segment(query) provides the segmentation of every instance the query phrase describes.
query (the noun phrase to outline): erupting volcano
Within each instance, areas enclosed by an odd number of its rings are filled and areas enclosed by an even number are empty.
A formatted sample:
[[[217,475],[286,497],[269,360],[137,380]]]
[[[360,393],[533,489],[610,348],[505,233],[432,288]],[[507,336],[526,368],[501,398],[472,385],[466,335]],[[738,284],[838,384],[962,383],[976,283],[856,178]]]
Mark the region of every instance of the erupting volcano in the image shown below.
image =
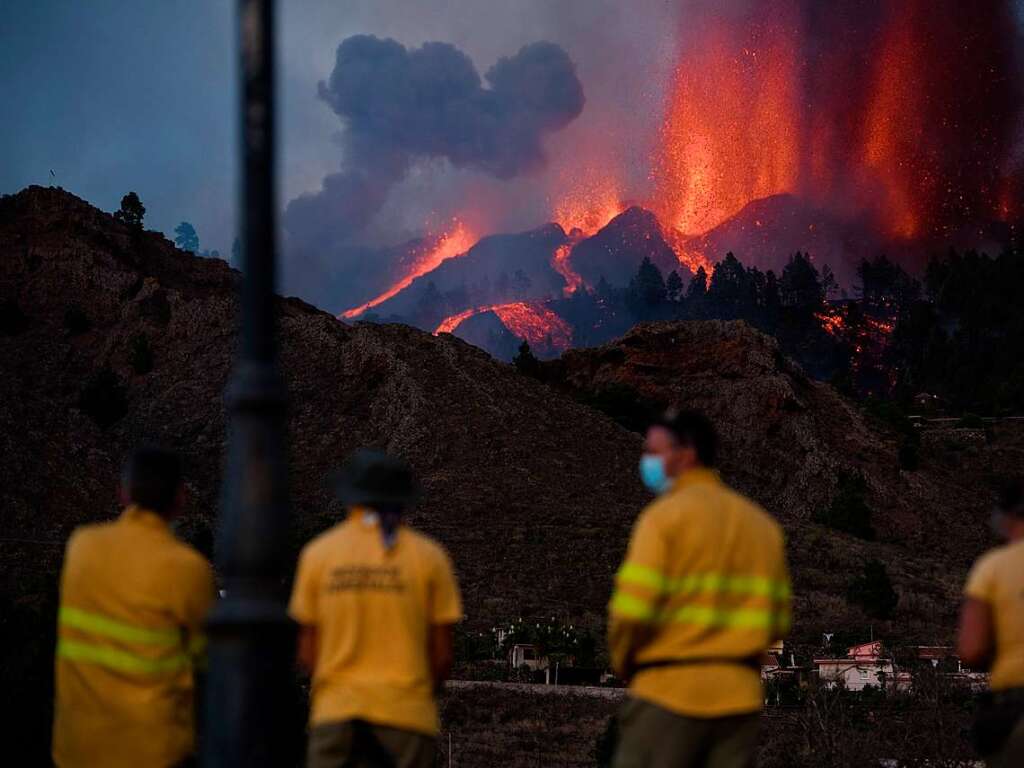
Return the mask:
[[[510,332],[533,343],[551,336],[559,348],[573,341],[573,327],[560,318],[577,292],[596,293],[602,283],[625,291],[644,259],[684,286],[700,268],[709,276],[728,250],[744,263],[778,275],[792,253],[808,251],[820,270],[827,263],[843,285],[851,287],[857,263],[885,252],[914,272],[932,252],[954,244],[993,247],[989,225],[1016,215],[1020,172],[1013,166],[1021,112],[1017,21],[1007,0],[868,0],[836,0],[825,7],[813,0],[770,0],[730,3],[726,9],[712,0],[681,0],[674,66],[661,96],[662,114],[637,116],[636,125],[614,128],[652,137],[645,174],[628,174],[608,135],[608,116],[598,114],[588,135],[586,112],[580,118],[580,137],[542,180],[556,233],[515,235],[441,270],[441,264],[467,252],[475,241],[461,223],[398,269],[388,290],[342,315],[351,319],[396,297],[380,310],[402,320],[420,312],[414,322],[438,332],[454,332],[468,318],[491,311]],[[822,316],[828,331],[838,331],[836,316]],[[488,209],[488,216],[459,218],[501,220]]]

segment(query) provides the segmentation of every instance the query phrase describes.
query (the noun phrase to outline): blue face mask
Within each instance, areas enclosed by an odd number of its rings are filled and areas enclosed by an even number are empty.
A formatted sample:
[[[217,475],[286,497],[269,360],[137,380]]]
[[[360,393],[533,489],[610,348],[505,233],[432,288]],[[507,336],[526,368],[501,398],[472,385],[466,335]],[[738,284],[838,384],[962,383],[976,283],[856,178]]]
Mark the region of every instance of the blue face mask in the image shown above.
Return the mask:
[[[671,479],[667,476],[663,457],[652,454],[643,454],[640,461],[640,474],[643,484],[652,492],[660,495],[669,490],[672,484]]]

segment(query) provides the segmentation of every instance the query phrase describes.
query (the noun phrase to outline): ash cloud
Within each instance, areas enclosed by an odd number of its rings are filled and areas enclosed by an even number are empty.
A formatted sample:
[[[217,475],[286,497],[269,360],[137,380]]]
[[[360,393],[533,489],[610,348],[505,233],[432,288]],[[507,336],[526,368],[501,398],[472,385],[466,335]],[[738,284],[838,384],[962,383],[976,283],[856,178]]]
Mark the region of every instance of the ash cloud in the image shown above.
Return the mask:
[[[442,158],[456,167],[473,169],[504,180],[536,171],[545,166],[544,137],[570,124],[583,110],[585,95],[574,64],[562,47],[546,41],[526,45],[512,57],[502,58],[481,77],[469,57],[452,45],[434,41],[410,50],[394,40],[359,34],[343,41],[338,47],[334,69],[328,79],[319,83],[318,96],[343,122],[346,128],[340,139],[344,157],[342,171],[326,176],[320,191],[300,196],[288,204],[283,219],[290,249],[331,251],[348,245],[384,205],[393,187],[403,180],[416,162]]]

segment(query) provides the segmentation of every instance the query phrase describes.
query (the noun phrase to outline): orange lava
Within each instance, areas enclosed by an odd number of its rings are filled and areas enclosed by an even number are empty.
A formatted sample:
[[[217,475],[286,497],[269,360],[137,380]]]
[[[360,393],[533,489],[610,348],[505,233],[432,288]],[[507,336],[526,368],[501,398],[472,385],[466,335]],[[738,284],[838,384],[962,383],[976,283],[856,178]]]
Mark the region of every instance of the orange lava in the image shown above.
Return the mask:
[[[553,214],[553,219],[568,234],[580,229],[584,236],[589,236],[597,232],[624,210],[624,206],[610,186],[597,185],[593,187],[571,188],[556,205]]]
[[[581,275],[573,269],[569,259],[574,243],[568,243],[557,247],[552,256],[551,266],[566,282],[563,292],[566,297],[571,296],[585,284]]]
[[[514,302],[503,304],[486,306],[470,309],[444,319],[435,330],[435,334],[453,333],[466,319],[485,312],[494,312],[510,332],[534,346],[538,347],[549,344],[552,348],[562,350],[570,348],[572,340],[572,330],[570,325],[555,313],[540,303]]]
[[[412,255],[412,263],[407,266],[403,275],[385,291],[362,305],[344,311],[339,317],[350,319],[358,316],[393,297],[406,288],[417,278],[426,274],[438,267],[444,261],[464,255],[478,239],[460,220],[454,219],[450,230],[439,237],[432,245]]]
[[[753,200],[796,189],[800,172],[799,77],[797,26],[791,1],[774,0],[758,24],[732,24],[715,14],[682,53],[668,100],[667,113],[661,132],[661,145],[655,159],[656,205],[665,221],[689,236],[706,232],[732,216]]]
[[[918,2],[906,2],[900,4],[886,30],[876,67],[875,85],[865,118],[863,156],[864,165],[881,187],[884,201],[880,211],[892,236],[911,238],[920,233],[921,223],[918,211],[922,209],[922,201],[934,197],[937,178],[921,168],[914,172],[915,161],[926,144],[922,115],[927,114],[928,86],[926,64],[921,58],[917,37],[921,22],[920,14],[929,12],[926,5]]]
[[[827,313],[820,313],[816,314],[817,319],[821,322],[823,329],[832,336],[840,336],[845,327],[845,319],[839,314],[831,311]]]
[[[702,267],[709,278],[713,274],[715,266],[703,250],[695,249],[686,236],[678,230],[662,225],[662,236],[674,252],[680,264],[692,274],[696,274],[697,270]]]

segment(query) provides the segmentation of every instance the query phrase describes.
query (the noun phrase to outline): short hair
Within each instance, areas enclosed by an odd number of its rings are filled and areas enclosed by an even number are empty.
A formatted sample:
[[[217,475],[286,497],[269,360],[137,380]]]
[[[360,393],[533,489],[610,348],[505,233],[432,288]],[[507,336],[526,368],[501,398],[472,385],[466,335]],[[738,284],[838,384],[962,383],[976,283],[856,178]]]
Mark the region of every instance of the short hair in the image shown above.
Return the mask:
[[[182,462],[177,453],[157,447],[147,446],[135,450],[128,459],[123,470],[122,482],[127,496],[131,503],[143,508],[165,515],[171,511],[183,481]]]
[[[711,468],[716,467],[718,455],[718,437],[712,422],[702,413],[692,410],[679,410],[671,409],[654,423],[668,430],[681,446],[693,448],[701,465]]]
[[[1005,514],[1020,518],[1024,518],[1024,485],[1018,478],[1005,483],[1000,489],[998,497],[998,509]]]

